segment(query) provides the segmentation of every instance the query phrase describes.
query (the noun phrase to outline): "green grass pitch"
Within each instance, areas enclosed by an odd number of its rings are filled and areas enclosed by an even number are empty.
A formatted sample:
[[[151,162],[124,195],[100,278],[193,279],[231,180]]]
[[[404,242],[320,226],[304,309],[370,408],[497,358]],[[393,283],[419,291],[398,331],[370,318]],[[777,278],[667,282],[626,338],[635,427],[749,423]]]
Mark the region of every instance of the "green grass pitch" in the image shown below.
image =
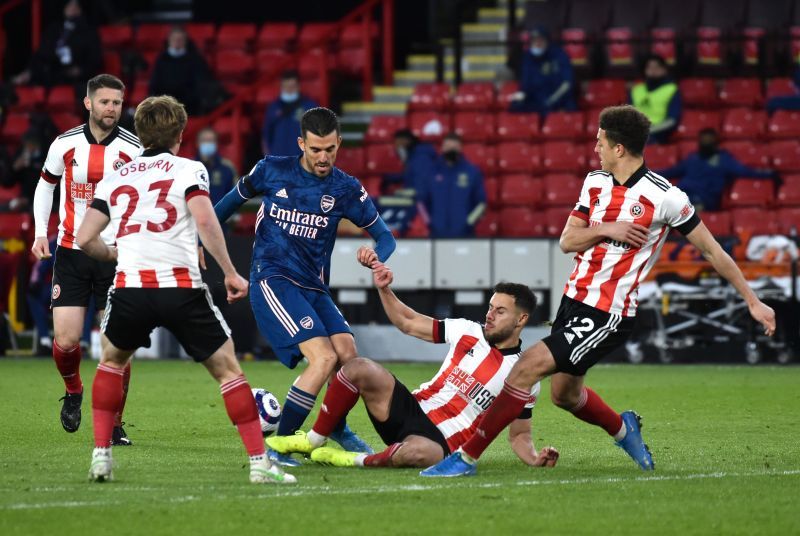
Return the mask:
[[[114,534],[244,534],[799,534],[800,522],[800,367],[600,366],[591,371],[587,381],[617,410],[633,408],[644,417],[644,436],[655,456],[656,472],[644,473],[600,430],[585,424],[550,404],[548,381],[534,415],[534,438],[538,447],[553,444],[562,454],[554,470],[523,467],[501,436],[481,460],[478,476],[469,479],[433,480],[418,478],[416,470],[327,468],[308,464],[293,471],[300,483],[293,487],[254,486],[247,482],[246,455],[227,417],[217,388],[202,366],[181,362],[135,362],[125,421],[135,447],[115,449],[115,482],[93,485],[86,481],[92,443],[90,399],[84,400],[83,425],[75,435],[63,433],[58,418],[61,380],[50,360],[0,359],[0,534]],[[244,363],[251,385],[270,389],[281,399],[297,373],[274,363]],[[431,377],[435,365],[393,364],[389,368],[410,387]],[[376,447],[379,442],[360,403],[351,416],[351,425]],[[83,377],[89,393],[95,364],[84,360]]]

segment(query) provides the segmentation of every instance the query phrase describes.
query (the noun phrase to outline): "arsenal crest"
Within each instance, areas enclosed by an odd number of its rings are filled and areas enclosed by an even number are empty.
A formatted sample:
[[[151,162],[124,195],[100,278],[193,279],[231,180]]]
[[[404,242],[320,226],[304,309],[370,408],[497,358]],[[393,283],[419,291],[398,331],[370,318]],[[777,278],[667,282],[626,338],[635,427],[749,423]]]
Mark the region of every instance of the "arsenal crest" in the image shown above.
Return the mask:
[[[333,207],[335,203],[335,198],[331,196],[327,195],[323,195],[320,202],[321,209],[326,213],[330,211]]]

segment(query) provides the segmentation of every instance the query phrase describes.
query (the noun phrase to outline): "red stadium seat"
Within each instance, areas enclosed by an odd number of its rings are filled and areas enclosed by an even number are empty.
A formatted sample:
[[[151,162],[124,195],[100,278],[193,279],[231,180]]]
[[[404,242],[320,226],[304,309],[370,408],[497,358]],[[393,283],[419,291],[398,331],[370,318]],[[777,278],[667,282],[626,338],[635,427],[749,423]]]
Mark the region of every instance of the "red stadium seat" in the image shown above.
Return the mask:
[[[749,235],[774,234],[778,229],[778,227],[774,212],[766,211],[761,208],[742,208],[731,211],[732,228],[733,232],[739,235]]]
[[[17,98],[17,101],[14,105],[14,109],[20,111],[31,111],[39,108],[45,103],[46,95],[46,91],[44,87],[40,86],[16,86],[15,90]]]
[[[445,111],[449,109],[451,96],[451,89],[449,84],[445,83],[423,83],[417,84],[411,97],[409,104],[409,111],[422,111],[426,110]]]
[[[606,50],[609,64],[613,66],[623,66],[632,65],[634,61],[633,33],[632,29],[625,27],[611,27],[606,32]],[[626,101],[624,100],[612,104],[618,104]]]
[[[511,96],[515,93],[519,91],[519,85],[517,81],[507,81],[502,83],[498,91],[495,106],[497,110],[503,111],[508,110],[511,103]]]
[[[600,164],[599,157],[595,151],[593,145],[591,146],[587,144],[585,148],[586,168],[590,170],[595,170],[600,169]]]
[[[278,98],[280,94],[280,82],[274,82],[271,84],[260,85],[255,96],[255,102],[260,114],[264,115],[266,107]]]
[[[761,28],[744,28],[742,32],[744,38],[743,51],[744,60],[747,65],[757,65],[759,62],[759,45],[761,40],[765,34],[765,30]]]
[[[725,139],[744,139],[755,141],[764,137],[766,131],[767,121],[767,116],[765,111],[761,110],[754,110],[747,108],[736,108],[725,111],[722,123],[722,134]]]
[[[21,185],[18,183],[10,187],[0,186],[0,205],[6,204],[17,198],[21,197],[22,194]]]
[[[482,173],[489,175],[496,173],[498,168],[496,147],[482,143],[467,143],[463,145],[462,151],[467,160],[475,165],[480,169]]]
[[[257,37],[257,49],[273,49],[286,50],[297,35],[297,26],[295,23],[287,22],[285,23],[265,23],[261,28]]]
[[[62,85],[51,88],[47,100],[47,109],[51,112],[61,112],[74,111],[76,108],[76,99],[74,86],[69,85]]]
[[[488,176],[484,178],[484,186],[486,193],[488,203],[490,207],[496,207],[499,203],[499,196],[500,180],[496,177],[492,176]]]
[[[460,84],[453,98],[453,106],[456,111],[487,111],[494,107],[495,101],[495,91],[493,83],[489,82],[468,82]]]
[[[588,81],[582,95],[582,108],[602,108],[608,106],[623,104],[628,103],[628,93],[624,80],[616,79],[599,79]]]
[[[586,119],[586,123],[584,127],[584,139],[592,141],[592,148],[596,142],[599,126],[599,115],[602,109],[591,109],[586,111],[585,117]]]
[[[678,149],[677,145],[664,145],[652,144],[646,147],[645,156],[645,162],[648,168],[652,170],[661,170],[675,165],[679,159]]]
[[[727,211],[723,211],[713,212],[705,211],[699,214],[700,218],[709,230],[714,236],[726,236],[731,234],[732,226],[731,213]]]
[[[497,134],[496,139],[499,141],[525,141],[530,142],[539,137],[539,115],[535,113],[517,113],[503,112],[497,115]]]
[[[574,206],[575,205],[563,206],[551,207],[545,210],[546,230],[546,235],[550,237],[559,237],[563,230]]]
[[[585,30],[578,28],[567,28],[561,31],[562,46],[570,58],[572,64],[576,66],[583,66],[588,64],[589,54],[587,44],[587,36]]]
[[[286,60],[292,55],[282,50],[274,49],[263,49],[257,51],[256,56],[255,67],[259,76],[269,72],[277,75],[282,71],[286,70],[294,66],[293,60]]]
[[[0,216],[0,238],[22,238],[32,230],[33,226],[33,219],[31,214],[25,213],[2,213]]]
[[[400,173],[403,169],[403,165],[396,153],[394,144],[377,144],[367,147],[366,151],[366,167],[368,173],[381,175],[386,174]]]
[[[326,47],[336,37],[336,33],[332,31],[335,25],[332,23],[305,23],[301,29],[298,38],[298,42],[299,48],[304,49],[310,46],[315,47]]]
[[[487,210],[477,223],[475,227],[475,236],[479,238],[490,238],[498,235],[500,228],[500,216],[499,212],[491,210]]]
[[[375,199],[381,195],[382,191],[382,178],[379,176],[368,176],[360,181],[362,184],[372,198]]]
[[[722,32],[720,28],[710,27],[701,27],[697,29],[697,62],[703,65],[718,65],[722,63],[722,49],[721,42]]]
[[[324,72],[334,68],[331,61],[333,56],[328,55],[324,49],[316,48],[305,53],[300,56],[297,68],[301,78],[301,87],[305,79],[316,79],[322,77]]]
[[[102,51],[103,63],[103,72],[119,77],[122,76],[122,64],[120,54],[118,51],[110,50],[111,49]]]
[[[398,130],[407,128],[407,122],[405,116],[400,116],[383,115],[379,116],[373,116],[365,134],[365,143],[385,143],[393,141],[395,132]]]
[[[544,200],[546,205],[551,206],[574,206],[578,202],[583,183],[582,178],[578,176],[569,174],[549,174],[544,176],[543,181],[545,191]]]
[[[582,112],[552,112],[547,115],[542,126],[542,133],[543,137],[549,140],[555,140],[559,139],[570,140],[580,139],[584,131],[584,117]]]
[[[542,149],[543,167],[548,172],[569,172],[580,173],[585,172],[587,167],[585,156],[585,150],[579,145],[566,141],[544,142]]]
[[[497,145],[498,169],[504,173],[513,173],[518,172],[529,173],[533,173],[541,169],[541,155],[538,146],[522,142],[506,142]]]
[[[104,25],[99,28],[100,39],[103,50],[111,49],[118,50],[126,48],[132,43],[133,31],[131,26],[127,24],[115,24],[113,25]]]
[[[491,113],[471,112],[456,112],[453,117],[453,130],[466,142],[486,142],[493,138],[496,129],[495,124],[495,115]]]
[[[189,37],[195,44],[201,52],[210,48],[214,40],[216,33],[216,26],[212,23],[187,23],[185,28]]]
[[[789,138],[796,139],[800,138],[800,112],[796,111],[782,110],[778,110],[770,117],[768,129],[769,137],[773,139]]]
[[[664,58],[669,65],[674,65],[676,60],[675,30],[671,28],[660,27],[651,29],[651,53],[656,54]]]
[[[770,99],[774,97],[783,96],[794,96],[798,94],[798,90],[795,86],[791,78],[774,78],[767,81],[766,92],[766,99]]]
[[[362,73],[367,60],[366,51],[361,48],[345,48],[338,51],[336,55],[336,63],[339,71],[354,76],[358,76]]]
[[[135,33],[134,43],[136,50],[158,51],[164,48],[167,38],[171,28],[170,24],[155,24],[150,23],[146,24],[141,24],[137,29]]]
[[[705,128],[713,128],[718,131],[720,127],[720,113],[716,111],[686,110],[683,114],[679,125],[675,134],[678,139],[687,139],[696,140],[699,132]]]
[[[73,113],[67,112],[51,114],[50,117],[59,133],[62,133],[70,129],[80,125],[84,121],[81,117]]]
[[[777,223],[778,231],[789,236],[792,232],[800,232],[800,207],[786,207],[778,210],[777,215]]]
[[[737,179],[732,186],[728,204],[732,208],[739,208],[744,207],[757,206],[765,208],[773,204],[774,198],[774,183],[770,180],[745,179]]]
[[[416,136],[424,141],[429,141],[438,142],[451,130],[451,115],[430,111],[425,112],[412,112],[408,117],[409,127]]]
[[[365,163],[364,148],[360,147],[341,147],[337,152],[335,166],[341,169],[348,174],[358,177],[363,176],[366,170]]]
[[[239,235],[252,235],[254,231],[257,218],[257,212],[241,212],[237,215],[239,216],[235,221],[233,232]]]
[[[249,80],[254,72],[255,64],[254,56],[242,50],[236,49],[223,49],[216,52],[215,59],[216,73],[219,79],[223,79],[227,82],[245,82]]]
[[[546,225],[544,214],[527,207],[507,207],[500,210],[500,236],[507,237],[523,237],[544,236],[546,232]]]
[[[223,116],[213,122],[213,128],[217,133],[220,145],[228,144],[232,139],[237,126],[233,116]],[[240,137],[243,140],[250,129],[249,123],[246,117],[242,116],[239,121],[238,126]]]
[[[23,135],[28,129],[30,125],[30,116],[26,113],[11,113],[6,117],[2,127],[2,139],[4,143],[16,145],[20,143]]]
[[[307,79],[301,78],[301,85],[303,89],[303,93],[313,100],[317,101],[322,106],[329,106],[330,94],[330,85],[327,77],[323,78],[322,77],[315,79]]]
[[[714,107],[719,105],[719,98],[715,80],[708,78],[687,78],[679,81],[679,87],[683,104],[688,107],[697,107],[701,108]]]
[[[510,174],[501,176],[499,188],[499,201],[502,206],[523,206],[534,207],[539,205],[542,199],[543,189],[541,181],[533,178],[527,174]]]
[[[753,107],[762,105],[763,101],[763,94],[761,82],[758,78],[732,78],[723,80],[720,92],[720,99],[723,105],[730,107],[740,106]]]
[[[772,159],[772,166],[778,171],[782,173],[787,172],[800,172],[800,142],[793,140],[783,140],[770,142],[767,149]]]
[[[777,194],[777,201],[780,206],[800,206],[800,175],[782,176],[783,182]]]
[[[339,35],[338,46],[341,48],[361,48],[363,45],[363,24],[359,22],[347,24]],[[373,22],[371,22],[369,32],[371,40],[377,39],[379,32],[378,25]]]
[[[726,142],[722,144],[722,148],[730,152],[742,163],[747,166],[759,168],[765,168],[770,166],[770,156],[767,150],[767,146],[761,144],[743,140]]]

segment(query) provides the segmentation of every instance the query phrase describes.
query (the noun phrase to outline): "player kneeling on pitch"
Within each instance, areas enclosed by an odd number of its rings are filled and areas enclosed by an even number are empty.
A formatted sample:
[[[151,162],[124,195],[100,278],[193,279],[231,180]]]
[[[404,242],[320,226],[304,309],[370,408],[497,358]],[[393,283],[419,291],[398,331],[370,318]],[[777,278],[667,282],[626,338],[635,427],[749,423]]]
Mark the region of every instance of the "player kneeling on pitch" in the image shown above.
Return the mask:
[[[270,448],[283,453],[297,452],[310,454],[313,461],[336,466],[407,467],[427,467],[455,451],[474,433],[484,412],[502,389],[507,375],[518,359],[521,351],[520,334],[536,304],[536,298],[528,287],[513,283],[500,283],[495,287],[483,325],[464,319],[435,320],[415,311],[400,301],[389,287],[393,279],[391,269],[379,263],[373,270],[373,277],[384,308],[391,322],[405,333],[429,342],[450,344],[450,349],[437,375],[412,393],[387,370],[370,359],[357,358],[342,366],[329,386],[318,417],[310,432],[267,438]],[[368,455],[323,446],[339,421],[355,406],[359,398],[363,399],[373,425],[388,448],[380,453]],[[541,389],[537,382],[531,390],[525,407],[509,427],[509,440],[516,455],[525,463],[532,466],[554,466],[560,453],[548,446],[537,453],[531,438],[532,410]]]
[[[114,285],[110,291],[101,327],[106,344],[92,387],[92,408],[95,444],[89,475],[91,481],[104,481],[112,478],[111,434],[115,416],[123,400],[122,371],[137,348],[149,345],[150,334],[155,327],[163,326],[175,335],[185,350],[195,361],[203,363],[218,382],[229,417],[237,428],[250,458],[250,481],[256,483],[292,483],[296,480],[266,458],[257,409],[250,387],[236,359],[229,329],[201,279],[198,263],[197,235],[222,269],[229,303],[247,296],[248,282],[237,273],[227,252],[224,237],[208,196],[208,174],[202,163],[176,156],[188,118],[183,105],[170,96],[148,97],[135,109],[135,126],[145,150],[142,155],[103,180],[95,190],[93,202],[78,232],[77,240],[81,249],[100,261],[117,261]],[[99,237],[109,222],[116,232],[117,248],[109,247]]]

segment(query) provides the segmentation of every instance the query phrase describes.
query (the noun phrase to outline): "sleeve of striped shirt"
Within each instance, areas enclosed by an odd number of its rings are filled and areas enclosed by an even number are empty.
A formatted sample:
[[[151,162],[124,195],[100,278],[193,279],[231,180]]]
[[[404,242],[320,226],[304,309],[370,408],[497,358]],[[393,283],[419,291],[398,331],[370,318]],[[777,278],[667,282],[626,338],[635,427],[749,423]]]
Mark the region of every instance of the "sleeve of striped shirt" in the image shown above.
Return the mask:
[[[445,332],[446,328],[445,326],[445,322],[442,320],[433,319],[433,343],[446,343]]]
[[[588,185],[589,177],[587,176],[582,186],[578,201],[575,206],[570,215],[581,219],[588,222],[589,218],[589,207],[590,201],[588,191]]]
[[[57,184],[60,180],[65,170],[64,153],[64,149],[63,145],[57,137],[50,146],[48,151],[40,177],[44,180],[52,184]]]
[[[694,208],[685,193],[678,188],[673,186],[666,192],[663,204],[664,216],[664,220],[667,224],[676,229],[684,235],[688,234],[700,223],[700,219],[697,215]]]
[[[200,162],[193,162],[181,175],[183,189],[186,202],[198,195],[209,196],[209,182],[208,173],[204,165]]]

